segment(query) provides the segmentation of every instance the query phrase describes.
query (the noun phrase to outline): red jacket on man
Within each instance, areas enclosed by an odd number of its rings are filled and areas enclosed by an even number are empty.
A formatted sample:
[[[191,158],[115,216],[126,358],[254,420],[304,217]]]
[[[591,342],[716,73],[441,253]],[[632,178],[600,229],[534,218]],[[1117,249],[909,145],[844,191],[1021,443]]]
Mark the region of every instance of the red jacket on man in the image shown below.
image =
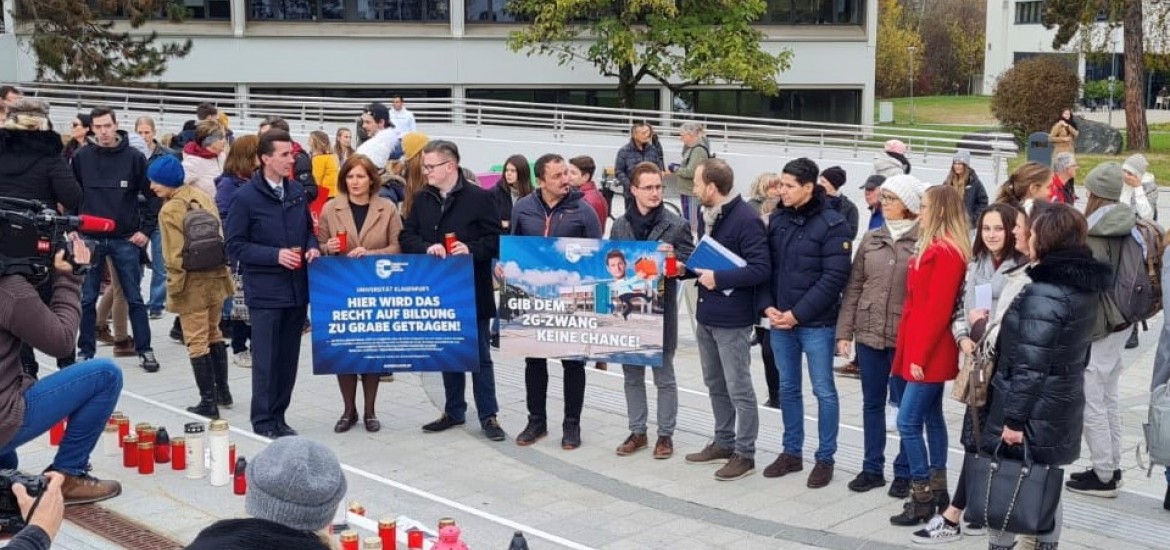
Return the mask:
[[[942,383],[956,378],[958,371],[958,349],[950,330],[952,317],[965,275],[967,266],[959,250],[946,241],[936,241],[926,247],[919,259],[911,258],[907,278],[907,291],[897,335],[896,351],[892,374],[901,377],[909,382]],[[911,363],[923,367],[924,375],[923,380],[915,380],[911,373]]]

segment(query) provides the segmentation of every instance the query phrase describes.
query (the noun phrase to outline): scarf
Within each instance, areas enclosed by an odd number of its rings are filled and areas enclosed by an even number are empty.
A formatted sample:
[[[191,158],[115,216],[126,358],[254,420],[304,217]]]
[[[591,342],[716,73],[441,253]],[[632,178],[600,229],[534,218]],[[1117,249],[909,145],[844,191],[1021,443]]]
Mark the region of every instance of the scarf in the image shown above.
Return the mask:
[[[648,240],[650,232],[662,221],[663,204],[658,204],[660,205],[650,210],[647,214],[643,215],[637,206],[629,210],[626,215],[636,240]]]
[[[710,235],[716,222],[721,214],[724,206],[731,201],[733,197],[727,196],[719,203],[711,207],[701,207],[704,224],[705,234]]]
[[[916,222],[916,220],[911,220],[904,219],[900,220],[886,220],[886,225],[891,234],[893,242],[896,242],[911,230]]]

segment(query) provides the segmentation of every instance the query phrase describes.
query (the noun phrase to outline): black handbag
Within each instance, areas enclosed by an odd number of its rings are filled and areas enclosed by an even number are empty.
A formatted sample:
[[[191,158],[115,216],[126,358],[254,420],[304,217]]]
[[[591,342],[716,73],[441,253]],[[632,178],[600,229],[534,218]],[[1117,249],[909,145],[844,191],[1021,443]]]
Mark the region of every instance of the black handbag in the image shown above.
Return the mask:
[[[968,455],[966,462],[968,470],[966,474],[968,502],[965,516],[983,524],[990,529],[1019,534],[1034,535],[1049,533],[1054,530],[1056,510],[1060,502],[1064,475],[1063,469],[1055,466],[1034,463],[1030,456],[1027,440],[1023,443],[1024,461],[999,457],[1003,444],[998,445],[991,457],[981,453]]]

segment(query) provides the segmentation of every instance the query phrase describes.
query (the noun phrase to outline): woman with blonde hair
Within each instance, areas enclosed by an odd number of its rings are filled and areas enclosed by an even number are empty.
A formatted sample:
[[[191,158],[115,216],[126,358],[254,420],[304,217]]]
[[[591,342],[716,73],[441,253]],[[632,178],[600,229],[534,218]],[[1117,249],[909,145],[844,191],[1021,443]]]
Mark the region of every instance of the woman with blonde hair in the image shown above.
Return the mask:
[[[309,206],[314,219],[318,219],[325,203],[338,194],[338,176],[340,164],[337,156],[331,152],[328,134],[318,130],[310,132],[309,139],[309,146],[313,177],[317,184],[319,190],[317,196]]]
[[[1030,161],[1017,168],[1001,186],[995,202],[1008,204],[1014,206],[1026,205],[1036,200],[1047,201],[1050,194],[1052,179],[1052,171],[1050,167],[1035,161]]]
[[[404,181],[403,198],[400,209],[403,219],[407,216],[413,204],[415,196],[427,186],[427,179],[423,169],[422,156],[421,152],[430,140],[426,135],[420,132],[411,132],[402,137],[402,144],[404,153],[401,160],[403,164],[402,171],[402,177]]]
[[[952,316],[972,252],[965,206],[962,198],[953,187],[935,186],[927,189],[922,198],[919,222],[919,242],[907,272],[906,297],[897,334],[893,373],[907,382],[901,398],[897,423],[911,476],[911,495],[901,514],[891,518],[892,524],[909,526],[928,521],[948,504],[947,500],[946,453],[936,453],[936,464],[929,464],[927,444],[923,436],[925,425],[943,423],[942,399],[945,383],[958,375],[958,346],[949,333]],[[943,449],[947,446],[945,431],[932,430],[930,446]]]
[[[321,213],[318,236],[324,254],[359,258],[369,255],[400,253],[399,236],[403,226],[403,220],[393,202],[378,195],[380,181],[377,167],[365,155],[355,155],[341,168],[340,179],[344,182],[338,189],[339,195],[327,203]],[[358,420],[355,402],[358,374],[343,374],[337,376],[344,403],[344,413],[334,426],[334,433],[347,432]],[[379,382],[379,374],[361,374],[364,399],[364,426],[367,432],[378,432],[381,427],[374,410]],[[344,231],[347,236],[344,243],[338,235]]]
[[[771,346],[770,325],[766,320],[762,320],[755,328],[755,341],[760,345],[768,394],[768,399],[763,403],[764,407],[779,409],[779,372],[776,365],[774,353]],[[766,225],[770,213],[776,209],[779,202],[780,184],[780,174],[767,172],[759,175],[753,182],[750,192],[749,204],[760,212]]]

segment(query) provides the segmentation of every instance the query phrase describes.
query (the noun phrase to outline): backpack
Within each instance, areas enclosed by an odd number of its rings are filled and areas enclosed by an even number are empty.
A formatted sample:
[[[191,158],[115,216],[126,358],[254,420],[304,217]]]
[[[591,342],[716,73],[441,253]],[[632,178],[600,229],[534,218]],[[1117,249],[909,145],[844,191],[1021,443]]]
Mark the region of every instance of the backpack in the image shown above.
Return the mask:
[[[1152,220],[1138,219],[1134,229],[1134,235],[1123,238],[1114,263],[1116,267],[1113,288],[1107,294],[1127,324],[1144,321],[1161,311],[1161,258],[1163,250],[1163,230]]]
[[[1165,383],[1156,387],[1151,394],[1148,417],[1148,421],[1143,426],[1145,438],[1146,451],[1148,455],[1148,475],[1154,465],[1170,466],[1170,384]],[[1140,444],[1137,451],[1138,464],[1142,465]]]
[[[193,201],[189,201],[183,220],[184,241],[181,253],[183,270],[193,272],[210,271],[227,265],[227,255],[219,219],[212,213]]]

